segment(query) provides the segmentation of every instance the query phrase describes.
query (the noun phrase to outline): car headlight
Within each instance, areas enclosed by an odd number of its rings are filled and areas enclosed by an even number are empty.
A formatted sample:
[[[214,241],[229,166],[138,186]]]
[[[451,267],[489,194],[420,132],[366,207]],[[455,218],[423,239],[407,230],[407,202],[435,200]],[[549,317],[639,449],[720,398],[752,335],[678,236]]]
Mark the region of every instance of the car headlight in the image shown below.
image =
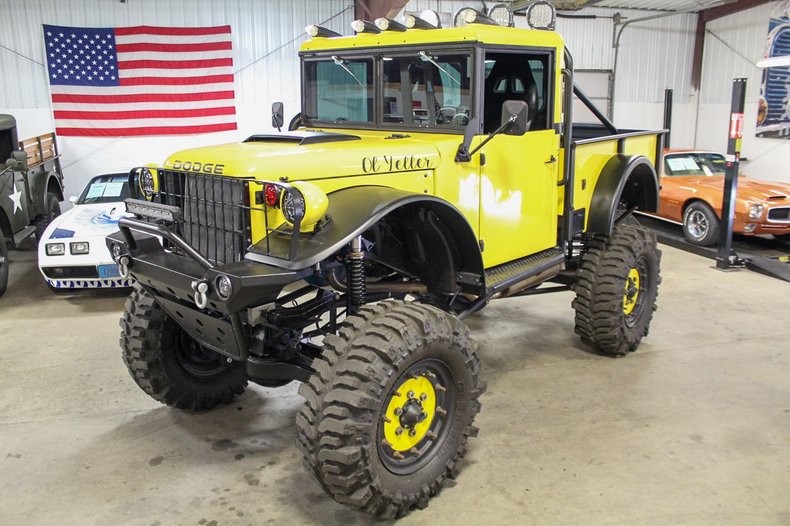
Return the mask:
[[[154,175],[152,171],[148,168],[142,168],[139,175],[139,186],[145,197],[150,198],[153,194],[155,189],[154,186]]]
[[[83,255],[89,253],[89,242],[71,242],[70,245],[70,251],[72,255]]]
[[[293,226],[297,220],[300,221],[300,231],[306,232],[313,231],[316,225],[324,218],[328,205],[328,199],[325,193],[315,185],[307,182],[294,182],[282,192],[280,199],[280,207],[284,218],[289,225]]]
[[[762,215],[765,208],[765,206],[761,204],[750,205],[748,215],[750,219],[755,220],[759,219]]]
[[[65,243],[47,243],[45,249],[47,255],[52,256],[65,255]]]
[[[305,200],[303,194],[293,187],[283,192],[280,205],[284,217],[287,222],[292,225],[304,218],[305,212]]]

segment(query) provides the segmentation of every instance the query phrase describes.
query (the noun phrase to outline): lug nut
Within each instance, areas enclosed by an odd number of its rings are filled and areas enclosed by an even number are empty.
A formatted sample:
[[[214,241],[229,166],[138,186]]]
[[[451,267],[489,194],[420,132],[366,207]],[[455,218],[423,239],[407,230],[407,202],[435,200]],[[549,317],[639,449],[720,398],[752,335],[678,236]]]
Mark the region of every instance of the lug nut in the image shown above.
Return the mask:
[[[408,434],[409,434],[410,437],[414,437],[416,434],[416,430],[414,429],[410,429]]]
[[[408,390],[407,397],[410,399],[414,398],[415,395],[414,391],[410,390],[409,392]]]
[[[400,416],[402,413],[402,408],[398,407],[397,406],[394,410],[394,414],[397,416]]]
[[[404,431],[405,430],[401,427],[397,427],[395,431],[396,436],[397,435],[401,435]]]
[[[424,422],[427,417],[428,416],[426,412],[422,411],[418,417],[418,423]]]
[[[420,395],[420,399],[421,401],[425,401],[428,397],[426,393],[421,393]]]

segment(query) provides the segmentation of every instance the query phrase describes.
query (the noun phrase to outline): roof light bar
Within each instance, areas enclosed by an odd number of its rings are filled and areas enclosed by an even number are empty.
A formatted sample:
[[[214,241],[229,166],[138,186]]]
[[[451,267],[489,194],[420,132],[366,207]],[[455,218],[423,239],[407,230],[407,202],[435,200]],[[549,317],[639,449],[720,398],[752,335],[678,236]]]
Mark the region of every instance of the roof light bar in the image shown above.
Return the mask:
[[[467,24],[475,23],[479,24],[494,25],[498,25],[497,22],[483,13],[474,9],[468,9],[463,12],[463,18]]]
[[[493,20],[499,25],[505,27],[515,27],[513,11],[507,4],[501,3],[496,4],[487,11],[487,16]]]
[[[305,32],[312,38],[318,37],[327,38],[338,37],[343,36],[339,33],[322,26],[312,24],[305,27]]]
[[[408,14],[403,17],[403,23],[407,28],[412,29],[421,29],[426,30],[439,29],[442,23],[438,22],[438,25],[430,23],[432,22],[421,17],[423,16],[419,16]]]
[[[526,15],[528,26],[533,29],[544,30],[554,30],[556,21],[556,10],[550,2],[543,0],[538,0],[529,5],[526,11]]]
[[[359,19],[353,21],[351,25],[352,28],[357,34],[362,33],[370,33],[377,34],[382,31],[372,22],[365,20]]]
[[[408,28],[403,24],[393,19],[382,17],[375,20],[375,25],[382,31],[406,31]]]

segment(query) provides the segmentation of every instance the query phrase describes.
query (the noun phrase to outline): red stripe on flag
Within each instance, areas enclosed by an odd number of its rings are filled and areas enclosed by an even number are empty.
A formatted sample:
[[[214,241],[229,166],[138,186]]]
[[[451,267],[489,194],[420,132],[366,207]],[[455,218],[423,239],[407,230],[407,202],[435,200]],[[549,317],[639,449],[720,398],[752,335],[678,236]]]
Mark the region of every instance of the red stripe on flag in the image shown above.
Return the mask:
[[[62,136],[96,136],[113,137],[139,135],[170,135],[190,133],[203,133],[224,131],[237,129],[236,123],[223,123],[221,124],[187,126],[169,126],[147,127],[121,128],[94,128],[56,127],[56,134]]]
[[[116,50],[118,53],[131,52],[192,52],[204,51],[227,50],[233,49],[231,41],[223,41],[221,42],[193,43],[191,44],[172,44],[148,43],[116,44]]]
[[[230,33],[231,29],[229,25],[224,26],[206,27],[167,27],[139,26],[115,28],[115,32],[116,36],[136,35],[142,34],[155,35],[208,35]]]
[[[176,61],[156,60],[141,60],[121,61],[116,64],[119,70],[143,68],[181,69],[206,68],[228,66],[232,66],[233,62],[232,58],[225,58],[221,59],[193,60]]]
[[[225,107],[194,109],[156,110],[106,111],[108,112],[94,111],[89,112],[81,111],[65,111],[59,110],[54,112],[55,119],[69,119],[102,120],[158,118],[175,118],[200,117],[222,115],[231,115],[235,114],[235,107]]]
[[[230,99],[234,99],[234,91],[230,90],[220,91],[194,93],[180,93],[172,94],[162,93],[123,95],[82,95],[52,94],[52,103],[78,103],[101,104],[115,104],[149,102],[181,102],[211,100]]]
[[[126,86],[149,85],[193,85],[202,84],[229,83],[233,82],[233,74],[226,75],[210,75],[198,77],[140,77],[124,78],[120,79],[120,86]]]

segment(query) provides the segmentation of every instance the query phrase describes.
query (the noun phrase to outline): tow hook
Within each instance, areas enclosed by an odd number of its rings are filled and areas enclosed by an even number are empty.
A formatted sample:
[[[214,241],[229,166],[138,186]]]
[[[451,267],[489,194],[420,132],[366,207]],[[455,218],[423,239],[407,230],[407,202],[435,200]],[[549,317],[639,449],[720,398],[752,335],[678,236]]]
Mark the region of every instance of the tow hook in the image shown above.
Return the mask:
[[[130,257],[125,255],[118,258],[119,275],[124,279],[128,279],[130,275],[129,271]]]
[[[190,284],[194,292],[194,300],[197,307],[201,309],[205,309],[208,304],[208,291],[209,287],[207,281],[204,280],[194,281]]]

